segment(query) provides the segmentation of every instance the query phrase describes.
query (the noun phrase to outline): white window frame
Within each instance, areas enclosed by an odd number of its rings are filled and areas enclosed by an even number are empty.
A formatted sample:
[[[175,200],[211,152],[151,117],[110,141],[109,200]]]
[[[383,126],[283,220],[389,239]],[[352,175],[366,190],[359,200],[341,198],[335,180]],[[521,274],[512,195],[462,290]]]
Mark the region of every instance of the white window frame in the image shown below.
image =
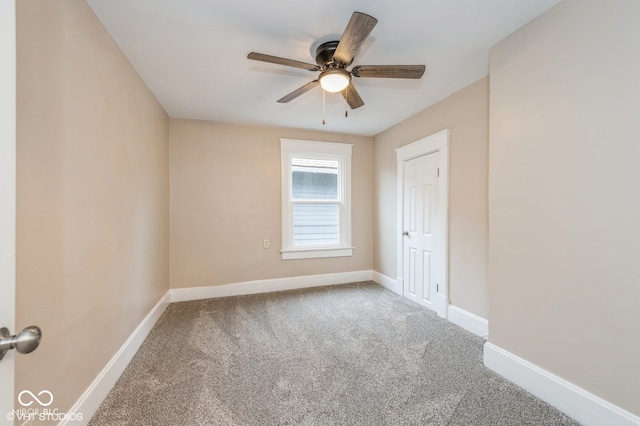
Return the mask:
[[[280,139],[281,143],[282,223],[282,247],[281,252],[282,260],[352,256],[354,248],[351,244],[351,164],[352,144],[309,141],[302,140]],[[339,243],[333,244],[295,246],[293,242],[293,212],[292,189],[292,161],[293,157],[330,159],[339,161],[339,180],[338,184],[339,202]]]

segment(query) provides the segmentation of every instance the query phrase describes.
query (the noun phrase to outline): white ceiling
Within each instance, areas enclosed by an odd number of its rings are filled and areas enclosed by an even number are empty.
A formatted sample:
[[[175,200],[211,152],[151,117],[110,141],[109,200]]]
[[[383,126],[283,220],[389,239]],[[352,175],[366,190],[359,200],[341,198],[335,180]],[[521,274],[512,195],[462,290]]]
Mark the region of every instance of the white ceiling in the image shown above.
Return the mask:
[[[373,136],[488,74],[488,49],[504,37],[558,3],[559,0],[232,0],[87,0],[95,13],[171,117],[313,129]],[[313,63],[318,41],[338,40],[355,10],[376,17],[379,21],[355,58],[354,65],[425,64],[427,70],[422,80],[375,79],[354,78],[354,84],[365,102],[364,106],[344,116],[346,105],[340,94],[326,94],[326,125],[322,125],[322,90],[317,88],[286,104],[278,104],[276,100],[316,78],[319,73],[249,60],[245,57],[252,51]]]

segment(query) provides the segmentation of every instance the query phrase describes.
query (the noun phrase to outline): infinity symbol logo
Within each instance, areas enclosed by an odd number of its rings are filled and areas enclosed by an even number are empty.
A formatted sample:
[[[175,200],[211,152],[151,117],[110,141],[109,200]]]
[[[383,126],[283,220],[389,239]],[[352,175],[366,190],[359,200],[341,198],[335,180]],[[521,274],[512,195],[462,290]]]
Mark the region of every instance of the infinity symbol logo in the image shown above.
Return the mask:
[[[30,401],[27,403],[23,402],[23,395],[26,394],[30,395],[37,403],[44,407],[50,406],[53,402],[53,396],[51,392],[47,390],[40,391],[37,395],[40,396],[46,393],[49,397],[49,401],[46,403],[42,401],[35,395],[31,391],[27,390],[24,390],[19,393],[18,397],[18,401],[19,401],[21,405],[26,407],[31,405],[35,401]]]

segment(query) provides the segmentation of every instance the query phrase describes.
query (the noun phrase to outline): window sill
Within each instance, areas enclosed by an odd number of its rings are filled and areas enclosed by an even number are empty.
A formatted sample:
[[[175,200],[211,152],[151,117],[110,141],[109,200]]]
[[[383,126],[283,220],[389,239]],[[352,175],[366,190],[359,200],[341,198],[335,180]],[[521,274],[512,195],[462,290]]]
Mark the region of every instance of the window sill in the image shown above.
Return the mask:
[[[284,260],[300,259],[319,258],[344,257],[351,257],[353,252],[353,246],[348,248],[332,248],[320,249],[316,248],[312,249],[303,249],[281,250],[282,258]]]

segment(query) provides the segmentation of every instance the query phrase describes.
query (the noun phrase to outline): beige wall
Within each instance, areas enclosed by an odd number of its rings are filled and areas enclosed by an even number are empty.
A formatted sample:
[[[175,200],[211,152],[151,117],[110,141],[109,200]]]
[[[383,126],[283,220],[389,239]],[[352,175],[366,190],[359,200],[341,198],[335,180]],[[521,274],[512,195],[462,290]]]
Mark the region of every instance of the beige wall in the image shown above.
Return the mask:
[[[171,288],[180,288],[218,285],[254,280],[350,271],[368,270],[372,268],[372,140],[368,137],[269,127],[257,127],[171,119]],[[352,166],[352,242],[355,248],[353,257],[281,261],[280,138],[353,143]],[[262,249],[263,239],[271,239],[271,249]]]
[[[640,250],[640,30],[640,1],[567,0],[502,41],[491,50],[490,253],[490,341],[497,345],[639,416],[640,412],[640,264],[638,257]]]
[[[483,78],[431,107],[392,127],[374,138],[374,270],[395,279],[397,274],[396,261],[396,220],[396,174],[397,166],[395,149],[447,128],[451,130],[450,138],[449,239],[449,295],[450,303],[484,318],[488,316],[487,285],[487,246],[488,224],[487,197],[488,157],[488,78]]]
[[[37,392],[46,388],[54,394],[54,404],[49,409],[67,410],[76,401],[168,288],[168,149],[169,121],[163,110],[83,0],[19,0],[17,4],[17,328],[35,324],[42,327],[44,336],[40,348],[32,354],[17,357],[16,389]]]

